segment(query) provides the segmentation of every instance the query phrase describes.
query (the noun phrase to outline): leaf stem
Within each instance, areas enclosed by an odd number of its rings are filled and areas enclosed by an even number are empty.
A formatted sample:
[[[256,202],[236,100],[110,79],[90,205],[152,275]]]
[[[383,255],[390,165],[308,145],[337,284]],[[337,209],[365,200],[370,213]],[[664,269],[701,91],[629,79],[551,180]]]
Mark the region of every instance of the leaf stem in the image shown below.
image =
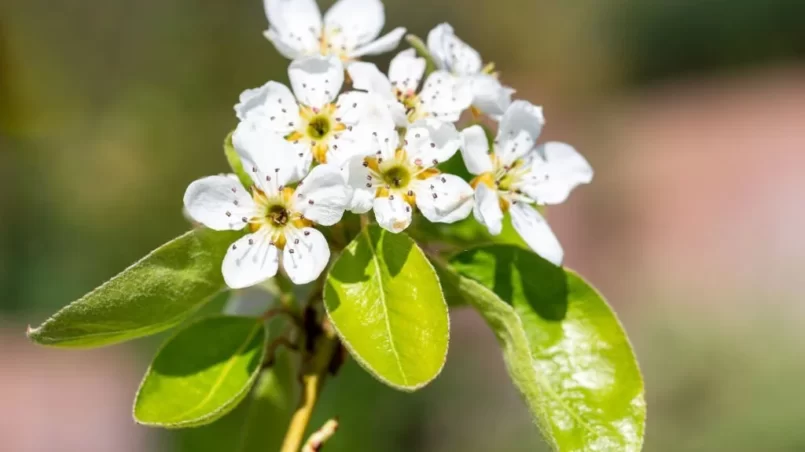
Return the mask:
[[[332,370],[332,366],[337,356],[339,344],[334,332],[330,326],[325,324],[318,335],[307,335],[308,339],[314,341],[313,346],[310,351],[305,354],[301,375],[302,391],[300,403],[293,415],[280,452],[298,452],[302,446],[307,428],[327,375]]]

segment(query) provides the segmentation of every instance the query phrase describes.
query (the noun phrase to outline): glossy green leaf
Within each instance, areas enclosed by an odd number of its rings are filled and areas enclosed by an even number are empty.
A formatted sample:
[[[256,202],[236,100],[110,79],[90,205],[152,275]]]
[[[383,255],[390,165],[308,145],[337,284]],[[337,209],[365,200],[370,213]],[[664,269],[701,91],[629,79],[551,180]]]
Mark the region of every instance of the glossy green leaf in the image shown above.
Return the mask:
[[[233,409],[248,393],[259,373],[265,355],[265,330],[261,321],[249,317],[219,316],[203,318],[180,330],[162,346],[148,370],[137,393],[134,406],[134,417],[137,422],[145,425],[169,428],[191,427],[211,423]]]
[[[221,263],[229,245],[237,239],[239,232],[221,232],[199,229],[187,233],[163,245],[136,263],[80,299],[63,308],[37,328],[28,330],[28,336],[36,343],[48,346],[82,348],[104,346],[156,333],[174,327],[225,287],[221,273]]]
[[[248,173],[244,170],[242,162],[232,143],[232,137],[233,131],[228,134],[224,142],[224,150],[225,156],[232,170],[238,177],[243,186],[247,188],[254,184]]]
[[[631,347],[622,326],[601,295],[574,272],[556,267],[532,253],[517,247],[498,245],[469,250],[450,261],[459,275],[452,278],[468,302],[478,310],[493,330],[501,344],[509,373],[528,405],[543,433],[555,449],[561,451],[638,451],[642,447],[646,411],[642,378]]]
[[[334,326],[346,347],[363,367],[380,380],[395,388],[410,391],[420,388],[439,374],[445,362],[449,335],[449,321],[447,308],[438,279],[431,264],[415,243],[404,234],[393,234],[373,226],[363,230],[347,247],[330,270],[324,293],[324,303]]]

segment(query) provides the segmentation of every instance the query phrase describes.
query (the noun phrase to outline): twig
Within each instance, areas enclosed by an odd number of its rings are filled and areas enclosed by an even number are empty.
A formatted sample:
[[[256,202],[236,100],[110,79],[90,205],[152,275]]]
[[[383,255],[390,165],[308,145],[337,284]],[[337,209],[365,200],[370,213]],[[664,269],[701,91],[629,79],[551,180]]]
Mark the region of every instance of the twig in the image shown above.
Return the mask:
[[[312,348],[307,352],[304,360],[301,378],[302,386],[302,394],[300,403],[293,415],[280,452],[298,452],[304,440],[304,435],[311,418],[312,413],[327,375],[330,371],[332,361],[339,347],[339,343],[332,328],[325,324],[318,336],[307,336],[307,340],[315,341]]]
[[[337,431],[339,424],[337,419],[330,419],[317,431],[312,434],[302,449],[302,452],[317,452],[321,450],[325,442],[331,438]]]

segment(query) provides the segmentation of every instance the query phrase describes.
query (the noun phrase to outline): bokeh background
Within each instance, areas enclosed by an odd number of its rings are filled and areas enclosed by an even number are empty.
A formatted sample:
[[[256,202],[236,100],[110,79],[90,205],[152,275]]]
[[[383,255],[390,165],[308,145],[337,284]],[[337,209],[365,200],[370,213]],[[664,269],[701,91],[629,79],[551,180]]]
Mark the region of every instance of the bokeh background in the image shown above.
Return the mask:
[[[499,68],[521,97],[546,106],[546,137],[573,143],[597,169],[594,184],[578,189],[566,204],[551,209],[550,220],[567,250],[567,264],[583,273],[608,296],[630,334],[644,372],[648,405],[646,451],[805,451],[805,388],[803,273],[805,266],[805,2],[798,0],[553,1],[543,0],[387,0],[387,28],[400,25],[421,36],[444,20]],[[260,0],[213,2],[185,0],[2,0],[0,10],[0,450],[19,452],[74,451],[231,451],[225,432],[242,424],[241,409],[212,427],[185,432],[162,432],[135,425],[129,413],[134,391],[161,336],[93,351],[60,351],[37,348],[25,340],[25,325],[36,323],[188,227],[180,212],[182,193],[190,180],[227,170],[220,143],[236,123],[232,108],[240,91],[272,79],[286,81],[286,63],[260,33],[267,27]],[[432,385],[410,396],[381,386],[352,362],[327,387],[316,423],[336,413],[343,424],[327,451],[537,451],[545,449],[507,376],[494,338],[474,312],[454,312],[451,350],[445,371]],[[385,68],[390,56],[373,60]]]

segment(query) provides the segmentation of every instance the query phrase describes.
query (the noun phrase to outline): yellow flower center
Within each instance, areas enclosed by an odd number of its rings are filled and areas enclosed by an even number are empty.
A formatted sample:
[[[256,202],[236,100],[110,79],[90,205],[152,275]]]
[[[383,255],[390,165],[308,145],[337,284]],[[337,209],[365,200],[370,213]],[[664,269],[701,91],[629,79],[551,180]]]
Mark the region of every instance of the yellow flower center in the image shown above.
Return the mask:
[[[252,186],[252,196],[257,208],[257,215],[248,221],[250,232],[256,232],[264,228],[269,228],[269,233],[271,237],[271,243],[281,250],[287,242],[285,232],[286,227],[291,226],[298,228],[310,227],[313,223],[298,213],[291,210],[291,201],[295,192],[293,188],[282,188],[279,194],[270,196],[255,186]]]
[[[438,169],[423,166],[423,162],[416,161],[412,162],[407,158],[407,152],[403,149],[397,149],[393,158],[387,159],[380,157],[364,157],[364,166],[368,168],[370,173],[370,179],[367,183],[367,187],[376,186],[375,196],[380,198],[387,197],[399,196],[413,208],[416,204],[416,195],[409,185],[415,180],[424,180],[440,173]]]
[[[504,197],[508,192],[512,191],[516,194],[520,194],[520,190],[514,187],[526,172],[524,167],[525,163],[522,159],[517,160],[510,165],[503,165],[499,158],[494,154],[490,154],[490,158],[493,164],[493,170],[477,176],[469,183],[474,190],[478,185],[482,184],[497,192],[501,209],[504,212],[508,211],[510,204],[509,200]]]
[[[337,106],[334,104],[328,104],[321,109],[304,106],[300,106],[300,123],[295,131],[286,136],[286,140],[296,143],[302,142],[308,144],[315,160],[320,163],[327,163],[327,153],[332,145],[334,149],[337,149],[337,144],[330,144],[331,139],[337,138],[339,134],[349,128],[336,117]]]

